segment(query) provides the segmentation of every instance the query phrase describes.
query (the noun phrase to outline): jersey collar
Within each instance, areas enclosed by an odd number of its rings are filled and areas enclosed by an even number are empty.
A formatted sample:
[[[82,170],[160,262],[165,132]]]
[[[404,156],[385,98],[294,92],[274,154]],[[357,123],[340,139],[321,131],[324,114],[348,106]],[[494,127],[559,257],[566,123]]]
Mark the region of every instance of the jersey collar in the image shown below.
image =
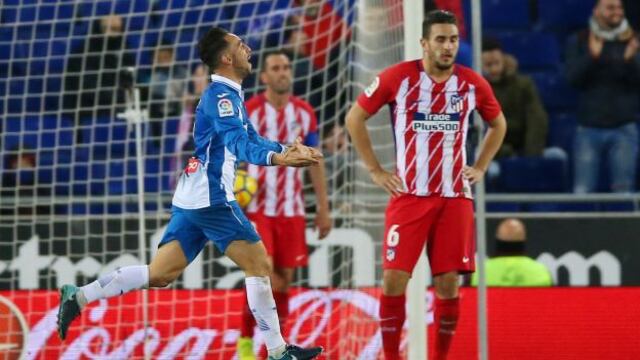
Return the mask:
[[[238,94],[243,95],[242,89],[241,85],[232,80],[225,77],[214,74],[211,75],[211,80],[214,82],[219,82],[224,84],[232,88],[238,92]]]

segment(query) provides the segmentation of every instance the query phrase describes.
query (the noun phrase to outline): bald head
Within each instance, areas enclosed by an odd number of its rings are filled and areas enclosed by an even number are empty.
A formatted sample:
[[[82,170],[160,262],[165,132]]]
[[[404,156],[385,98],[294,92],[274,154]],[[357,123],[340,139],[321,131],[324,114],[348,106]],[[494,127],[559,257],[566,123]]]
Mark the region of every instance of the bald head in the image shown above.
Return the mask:
[[[520,220],[511,218],[502,221],[498,226],[496,233],[496,239],[507,242],[522,242],[526,241],[526,230],[524,224]]]

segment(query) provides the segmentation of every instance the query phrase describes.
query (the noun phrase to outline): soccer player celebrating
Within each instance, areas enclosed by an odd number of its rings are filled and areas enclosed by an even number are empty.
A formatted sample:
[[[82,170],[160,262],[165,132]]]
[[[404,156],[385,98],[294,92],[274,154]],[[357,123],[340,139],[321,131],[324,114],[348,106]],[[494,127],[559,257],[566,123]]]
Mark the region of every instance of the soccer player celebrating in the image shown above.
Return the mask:
[[[253,221],[266,247],[273,266],[271,278],[281,328],[285,334],[285,326],[288,313],[288,289],[293,279],[295,268],[307,265],[308,253],[305,238],[305,212],[302,194],[302,174],[299,169],[289,168],[267,168],[249,164],[248,173],[258,179],[259,189],[254,201],[247,208],[248,218]],[[293,77],[290,60],[284,52],[276,51],[264,55],[261,68],[260,79],[266,86],[266,90],[250,99],[246,104],[250,119],[259,134],[273,141],[288,143],[299,137],[303,138],[306,146],[317,147],[319,142],[316,117],[310,104],[292,95],[291,90]],[[320,159],[319,164],[309,167],[310,178],[316,195],[316,213],[315,224],[318,229],[320,240],[329,233],[331,227],[324,169],[324,165]],[[255,322],[249,307],[245,305],[240,338],[237,345],[239,360],[254,360],[252,336]]]
[[[123,294],[132,290],[147,287],[165,287],[177,278],[210,240],[245,272],[246,291],[249,305],[260,326],[271,359],[313,359],[323,351],[320,347],[305,349],[292,345],[287,345],[282,337],[269,277],[270,266],[265,248],[258,235],[235,201],[233,190],[234,176],[237,160],[264,166],[277,165],[298,167],[318,164],[322,156],[317,150],[304,146],[297,139],[290,148],[259,136],[248,120],[248,115],[243,103],[242,80],[251,72],[251,49],[238,37],[220,28],[211,28],[198,44],[201,59],[213,71],[212,82],[202,95],[196,110],[194,130],[195,151],[179,181],[173,198],[172,215],[159,246],[157,254],[149,265],[123,267],[81,288],[65,284],[61,289],[61,300],[58,316],[59,336],[64,339],[70,324],[90,302]]]
[[[458,289],[458,274],[474,272],[474,224],[470,185],[480,180],[501,144],[506,131],[506,121],[488,83],[480,75],[465,67],[453,64],[460,44],[456,17],[449,12],[437,10],[428,13],[424,21],[421,43],[423,54],[422,59],[399,63],[384,70],[360,96],[347,115],[346,124],[355,147],[371,175],[373,182],[386,190],[392,196],[386,211],[383,251],[383,290],[380,301],[380,326],[386,360],[399,360],[399,344],[405,317],[405,291],[412,271],[426,243],[435,287],[435,359],[445,359],[456,328],[459,310]],[[396,174],[384,170],[374,154],[365,121],[385,104],[390,104],[396,151]],[[465,144],[470,112],[477,109],[489,126],[480,153],[473,166],[466,166]]]

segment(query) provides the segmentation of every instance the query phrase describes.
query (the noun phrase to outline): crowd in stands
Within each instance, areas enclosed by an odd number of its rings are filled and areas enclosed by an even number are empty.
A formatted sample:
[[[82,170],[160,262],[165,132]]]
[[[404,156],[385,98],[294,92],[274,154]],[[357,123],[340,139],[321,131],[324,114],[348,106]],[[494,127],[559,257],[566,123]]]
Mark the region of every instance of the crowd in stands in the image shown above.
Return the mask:
[[[147,171],[167,172],[181,168],[176,152],[184,156],[189,150],[193,109],[208,81],[208,72],[199,62],[193,45],[202,30],[215,23],[243,35],[257,54],[261,48],[284,48],[294,61],[294,93],[308,100],[316,110],[323,129],[323,143],[329,174],[340,168],[348,150],[339,99],[347,98],[337,53],[352,37],[349,16],[332,7],[333,2],[318,0],[291,0],[291,7],[261,2],[249,12],[263,11],[265,16],[245,17],[247,3],[232,1],[198,14],[192,21],[200,26],[177,31],[190,15],[189,9],[168,9],[165,2],[135,2],[133,13],[95,15],[90,7],[88,20],[83,18],[83,8],[56,6],[57,26],[48,30],[51,37],[30,45],[34,50],[21,53],[19,26],[22,17],[5,9],[0,14],[0,79],[15,75],[16,81],[1,80],[7,89],[0,105],[0,113],[5,114],[2,128],[3,172],[2,188],[14,186],[19,173],[15,164],[30,162],[17,156],[30,146],[48,144],[50,152],[38,151],[33,166],[60,164],[59,172],[77,162],[124,158],[130,150],[126,140],[127,124],[115,116],[125,108],[125,88],[135,83],[142,88],[143,107],[149,110],[145,152],[172,156],[146,161]],[[487,175],[490,192],[631,192],[638,189],[638,123],[640,94],[639,11],[638,1],[604,0],[558,2],[550,0],[502,0],[483,3],[484,32],[482,68],[505,112],[509,130],[504,144]],[[439,7],[453,11],[462,18],[460,62],[470,66],[468,2],[457,0],[426,1],[426,8]],[[36,177],[61,182],[66,178],[82,181],[101,174],[128,176],[131,167],[127,160],[120,166],[105,164],[101,170],[90,169]],[[116,194],[136,190],[125,180],[118,186],[97,187],[97,192]],[[23,130],[37,130],[56,139],[30,141],[16,134]],[[50,44],[51,61],[43,66],[37,44]],[[170,179],[147,185],[147,191],[171,191]],[[47,78],[37,86],[27,82],[28,77]],[[247,79],[246,88],[257,88],[256,77]],[[62,46],[55,36],[73,37]],[[69,194],[77,191],[55,188],[53,193]],[[345,182],[344,173],[335,181]],[[136,72],[122,71],[135,66]]]

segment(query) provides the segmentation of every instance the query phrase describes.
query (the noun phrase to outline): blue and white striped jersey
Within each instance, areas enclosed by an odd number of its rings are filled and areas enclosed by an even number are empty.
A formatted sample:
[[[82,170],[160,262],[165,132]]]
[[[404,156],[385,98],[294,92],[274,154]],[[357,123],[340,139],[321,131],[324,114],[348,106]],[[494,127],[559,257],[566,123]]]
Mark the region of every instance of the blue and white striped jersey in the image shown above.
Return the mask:
[[[272,154],[284,151],[285,146],[259,136],[249,120],[243,101],[243,93],[240,85],[229,79],[218,75],[211,75],[212,82],[203,93],[196,109],[193,135],[195,144],[194,157],[180,177],[173,199],[173,205],[185,209],[196,209],[234,201],[233,187],[237,162],[244,161],[257,165],[270,166]]]

